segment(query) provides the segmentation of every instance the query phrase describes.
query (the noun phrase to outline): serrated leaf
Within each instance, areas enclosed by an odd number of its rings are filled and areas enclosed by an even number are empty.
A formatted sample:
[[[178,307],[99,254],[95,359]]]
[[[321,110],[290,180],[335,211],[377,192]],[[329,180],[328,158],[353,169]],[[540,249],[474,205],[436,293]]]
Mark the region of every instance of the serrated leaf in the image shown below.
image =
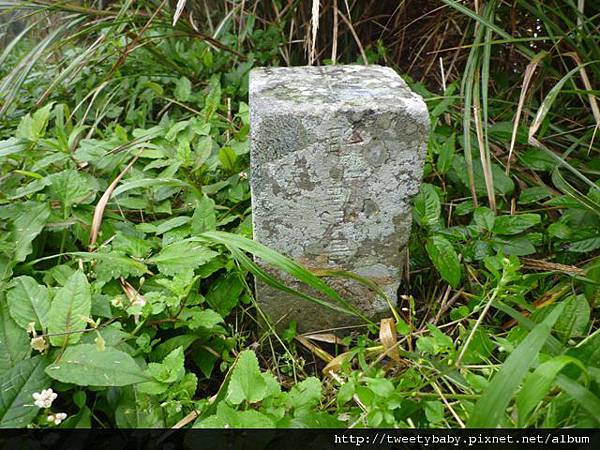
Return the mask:
[[[531,227],[535,226],[541,222],[541,218],[539,214],[526,213],[528,214],[507,215],[496,217],[493,228],[493,232],[497,234],[508,235],[512,235],[520,233]]]
[[[208,330],[212,329],[219,324],[224,322],[221,315],[215,311],[209,309],[199,310],[195,309],[195,310],[188,309],[180,314],[180,318],[185,321],[185,326],[192,330],[202,327]]]
[[[108,281],[112,279],[133,277],[138,277],[147,272],[147,268],[144,264],[125,255],[119,254],[115,251],[110,253],[104,254],[97,253],[96,276],[99,281]]]
[[[265,396],[267,391],[267,385],[260,371],[257,358],[253,351],[249,350],[243,350],[240,354],[232,373],[227,393],[227,399],[230,403],[235,405],[240,404],[245,401],[249,403],[255,403],[262,400]]]
[[[40,356],[35,357],[21,361],[10,370],[4,373],[0,378],[0,428],[23,428],[29,425],[39,412],[39,408],[34,405],[33,393],[38,392],[50,386],[50,380],[44,371],[48,363],[46,359]]]
[[[7,296],[7,301],[9,306],[10,314],[15,321],[21,328],[26,329],[29,323],[34,322],[36,330],[44,330],[47,326],[47,316],[50,305],[48,289],[44,286],[38,284],[36,280],[28,276],[23,276],[13,279],[13,288],[8,291]]]
[[[321,381],[315,377],[309,377],[292,387],[286,397],[286,405],[290,408],[297,410],[309,408],[319,404],[322,391]]]
[[[193,235],[197,235],[206,231],[216,230],[216,225],[215,202],[207,196],[204,196],[198,203],[192,217],[192,231]]]
[[[185,77],[181,77],[176,83],[174,94],[176,99],[181,102],[185,102],[189,100],[191,93],[192,85],[189,79]]]
[[[48,331],[50,335],[50,341],[53,346],[62,346],[78,343],[81,337],[81,331],[86,328],[86,319],[89,317],[91,309],[91,299],[90,286],[85,275],[81,271],[77,271],[72,275],[64,286],[58,290],[51,304],[48,314]]]
[[[461,279],[461,266],[457,255],[451,243],[440,235],[432,235],[427,241],[426,246],[426,250],[431,260],[443,279],[447,281],[452,287],[457,288]]]
[[[198,420],[194,423],[193,428],[274,428],[275,424],[271,418],[260,412],[252,409],[243,411],[236,410],[222,402],[218,404],[216,414],[208,417],[204,419]]]
[[[50,215],[50,207],[45,203],[27,203],[22,205],[23,211],[14,221],[13,226],[13,240],[15,244],[15,260],[18,262],[24,261],[28,255],[32,253],[32,242],[40,233],[44,227]]]
[[[0,292],[0,373],[3,373],[15,366],[19,362],[29,357],[31,352],[29,336],[26,331],[19,327],[10,315],[8,305]]]
[[[83,202],[90,203],[94,198],[95,186],[90,184],[90,179],[76,170],[65,170],[47,177],[50,182],[49,193],[51,199],[59,201],[64,209]]]
[[[158,269],[165,275],[175,275],[179,272],[191,269],[195,269],[201,265],[207,263],[219,254],[207,248],[202,243],[187,241],[172,243],[165,247],[156,255],[147,260],[148,263],[157,265]]]
[[[104,351],[99,351],[94,344],[80,344],[75,346],[68,347],[58,361],[47,367],[46,372],[49,376],[59,381],[84,386],[124,386],[148,381],[152,378],[145,374],[130,355],[111,347],[106,346]]]
[[[180,346],[173,350],[163,359],[162,363],[148,363],[147,373],[160,383],[173,383],[182,378],[185,374],[184,363],[185,358],[184,355],[183,347]]]

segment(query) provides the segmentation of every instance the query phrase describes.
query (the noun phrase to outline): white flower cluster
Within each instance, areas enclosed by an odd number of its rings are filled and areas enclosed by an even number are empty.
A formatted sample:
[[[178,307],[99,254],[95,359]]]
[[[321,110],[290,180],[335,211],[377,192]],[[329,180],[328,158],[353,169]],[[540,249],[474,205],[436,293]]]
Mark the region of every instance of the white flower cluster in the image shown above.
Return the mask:
[[[32,395],[34,399],[34,404],[40,408],[50,408],[53,402],[57,397],[57,395],[51,388],[42,390],[40,393],[33,393]]]
[[[57,414],[52,414],[47,417],[48,422],[52,422],[56,425],[58,425],[63,421],[66,419],[67,415],[66,413],[55,413]]]

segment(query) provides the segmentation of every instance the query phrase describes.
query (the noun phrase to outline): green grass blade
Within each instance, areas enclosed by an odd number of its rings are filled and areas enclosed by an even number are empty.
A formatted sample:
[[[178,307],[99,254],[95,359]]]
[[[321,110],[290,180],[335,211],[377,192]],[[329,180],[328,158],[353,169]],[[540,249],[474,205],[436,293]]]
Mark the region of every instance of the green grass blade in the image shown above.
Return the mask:
[[[531,413],[538,404],[551,389],[557,376],[567,365],[572,364],[577,365],[584,373],[588,372],[582,362],[575,358],[567,355],[559,355],[541,364],[531,373],[526,378],[521,389],[516,398],[516,402],[519,418],[519,426],[526,426]]]
[[[213,243],[224,245],[229,248],[237,248],[252,254],[278,269],[282,270],[328,297],[349,311],[353,311],[355,315],[370,323],[366,317],[345,299],[341,297],[338,293],[321,279],[299,264],[292,260],[257,242],[235,234],[217,231],[202,233],[199,237]]]
[[[290,294],[294,295],[311,302],[332,310],[352,315],[355,315],[354,312],[337,305],[309,295],[288,287],[270,275],[256,264],[242,251],[235,247],[226,246],[227,248],[244,269],[248,271],[261,280],[270,286]]]
[[[588,389],[565,375],[559,375],[557,378],[557,384],[564,392],[572,398],[595,419],[598,424],[600,424],[600,399]]]
[[[552,327],[561,314],[564,308],[564,303],[556,306],[543,322],[536,326],[506,360],[499,372],[495,375],[472,411],[468,426],[474,428],[496,427],[504,423],[504,416],[506,408],[517,390],[522,381],[527,374],[531,365],[544,345],[551,333]]]

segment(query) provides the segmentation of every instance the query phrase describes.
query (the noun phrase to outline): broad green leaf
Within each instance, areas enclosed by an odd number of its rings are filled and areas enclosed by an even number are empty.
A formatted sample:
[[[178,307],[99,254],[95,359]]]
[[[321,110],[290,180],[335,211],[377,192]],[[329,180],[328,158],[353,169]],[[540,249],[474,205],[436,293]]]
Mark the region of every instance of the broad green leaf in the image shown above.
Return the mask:
[[[211,307],[220,313],[223,317],[227,316],[238,303],[239,298],[244,288],[244,285],[240,279],[240,275],[236,272],[230,272],[230,273],[217,279],[211,286],[206,296],[206,300]]]
[[[197,419],[192,428],[274,428],[275,424],[271,418],[260,412],[252,409],[243,411],[238,411],[223,403],[218,403],[216,414],[203,419]]]
[[[47,326],[47,316],[50,305],[48,289],[44,286],[38,284],[36,280],[28,276],[21,276],[13,280],[13,288],[7,292],[7,300],[11,316],[21,328],[27,329],[29,323],[34,322],[36,330],[44,330]]]
[[[309,377],[301,382],[293,386],[286,396],[286,406],[293,409],[298,410],[309,408],[319,404],[322,391],[321,381],[315,377]]]
[[[525,189],[520,193],[519,198],[519,204],[529,204],[537,202],[551,196],[551,193],[547,187],[543,186],[537,186]]]
[[[181,102],[185,102],[189,100],[191,93],[192,84],[189,79],[185,77],[182,77],[177,81],[174,93],[176,99]]]
[[[227,171],[232,172],[235,170],[235,164],[237,159],[237,155],[234,150],[230,147],[222,147],[219,152],[219,159],[222,165]]]
[[[165,233],[171,230],[186,224],[190,222],[191,218],[187,216],[177,216],[163,222],[156,227],[155,235],[160,235]]]
[[[216,111],[220,103],[221,97],[221,87],[219,78],[219,74],[214,74],[211,78],[209,82],[208,89],[209,90],[208,94],[205,98],[205,104],[203,110],[203,117],[205,122],[208,122]]]
[[[44,227],[50,215],[50,207],[45,203],[26,203],[22,205],[23,209],[22,213],[14,220],[13,227],[13,238],[15,245],[15,260],[19,262],[24,261],[28,255],[32,253],[32,242],[40,233]]]
[[[9,279],[12,275],[13,261],[4,255],[0,254],[0,287],[4,281]]]
[[[113,198],[121,194],[134,189],[145,188],[156,188],[166,186],[178,187],[190,189],[191,192],[199,198],[201,198],[202,194],[200,190],[194,186],[182,180],[171,178],[147,178],[135,180],[125,182],[116,188],[113,193]]]
[[[112,279],[134,277],[138,277],[148,272],[147,267],[142,263],[130,257],[113,251],[109,253],[97,252],[91,253],[92,258],[97,260],[95,269],[97,281],[108,281]]]
[[[206,231],[211,231],[216,229],[216,225],[215,202],[207,196],[203,196],[203,198],[198,202],[192,218],[192,234],[197,235]]]
[[[585,334],[587,330],[587,326],[590,318],[590,307],[588,302],[584,295],[574,295],[567,298],[564,302],[564,312],[558,320],[555,327],[556,331],[562,335],[566,339],[577,336],[581,336]]]
[[[491,231],[493,229],[496,218],[494,212],[489,208],[484,206],[480,206],[474,210],[473,215],[473,223],[482,229],[487,231]]]
[[[91,184],[90,179],[81,173],[75,170],[65,170],[47,177],[50,182],[49,194],[51,199],[59,201],[63,208],[68,208],[76,204],[83,203],[89,203],[93,201],[95,196],[94,193],[96,189],[95,185]]]
[[[427,240],[426,247],[427,252],[431,260],[443,279],[447,281],[452,287],[457,288],[459,285],[461,278],[461,267],[460,262],[452,244],[442,236],[436,234],[433,235]]]
[[[31,424],[32,420],[39,414],[39,408],[33,405],[33,393],[38,392],[49,387],[51,381],[44,371],[48,363],[47,359],[40,356],[36,356],[30,359],[22,360],[10,370],[0,376],[0,428],[23,428]]]
[[[440,146],[439,150],[439,154],[436,165],[438,170],[441,174],[445,174],[452,166],[452,164],[456,151],[455,146],[456,136],[457,135],[453,134],[446,139],[444,143]]]
[[[49,103],[37,111],[33,115],[29,114],[22,117],[16,131],[16,137],[26,139],[32,141],[36,141],[45,134],[50,112],[53,106],[53,103]]]
[[[491,169],[494,185],[494,190],[497,194],[504,195],[511,193],[514,189],[514,183],[512,179],[506,175],[503,169],[495,163],[491,163]],[[486,195],[486,188],[484,175],[481,163],[479,160],[473,160],[473,170],[474,182],[477,194],[482,195]],[[455,157],[453,161],[453,169],[454,171],[465,186],[469,186],[467,163],[465,162],[465,158],[459,157]]]
[[[438,399],[433,401],[426,401],[424,405],[424,409],[425,415],[431,426],[438,424],[444,420],[444,405]]]
[[[512,235],[520,233],[531,227],[541,223],[541,218],[539,214],[526,213],[528,214],[508,215],[500,216],[495,219],[493,230],[494,233],[504,235]]]
[[[148,272],[148,268],[141,262],[116,251],[108,252],[98,251],[96,252],[70,252],[69,255],[88,261],[95,261],[96,278],[100,281],[107,281],[121,277],[127,278],[131,276],[141,276]]]
[[[53,346],[62,346],[78,343],[81,337],[81,333],[86,327],[87,323],[86,319],[89,317],[91,309],[91,299],[90,286],[84,273],[79,270],[72,275],[64,286],[58,290],[51,304],[48,314],[48,331],[50,335],[50,341]]]
[[[380,397],[386,398],[393,393],[394,387],[390,380],[383,378],[365,378],[366,384],[369,389],[376,395]]]
[[[152,378],[145,374],[130,355],[111,347],[105,347],[104,351],[99,351],[96,345],[90,344],[81,344],[74,346],[68,347],[58,360],[46,368],[46,373],[51,377],[61,382],[75,384],[81,386],[124,386],[148,381]]]
[[[172,351],[163,359],[162,363],[148,363],[147,373],[157,381],[164,383],[173,383],[182,378],[185,374],[184,361],[185,360],[183,347],[178,347]]]
[[[492,239],[493,246],[496,251],[500,251],[506,255],[523,256],[535,253],[535,247],[529,239],[534,234],[532,233],[525,237],[506,237],[502,238],[498,236]]]
[[[526,426],[529,415],[537,405],[551,389],[558,374],[569,364],[573,364],[580,367],[586,373],[586,369],[582,362],[570,356],[564,355],[559,355],[539,365],[535,370],[527,376],[516,398],[516,404],[519,415],[519,425]]]
[[[3,293],[0,293],[0,374],[5,372],[13,367],[21,361],[29,357],[31,352],[29,336],[26,331],[19,327],[10,315],[8,305],[4,298]]]
[[[257,358],[253,351],[249,350],[245,350],[241,352],[233,370],[227,393],[227,399],[230,403],[235,405],[240,404],[245,401],[249,403],[255,403],[262,400],[266,396],[267,387],[266,383],[260,371]]]
[[[154,362],[163,360],[165,356],[172,352],[175,348],[182,347],[184,351],[192,344],[201,337],[194,335],[190,334],[186,334],[173,337],[162,342],[154,349],[150,355],[150,360]]]
[[[477,402],[471,413],[468,426],[474,428],[496,427],[503,424],[505,411],[514,394],[525,377],[540,351],[550,336],[553,326],[563,311],[564,305],[560,304],[547,315],[546,319],[535,327],[509,356],[496,374]]]
[[[421,187],[419,194],[414,198],[414,210],[418,220],[424,227],[432,227],[438,224],[439,219],[441,212],[441,205],[439,197],[434,186],[425,182]]]
[[[207,248],[203,243],[188,241],[176,242],[165,247],[156,255],[147,260],[148,263],[157,265],[158,269],[165,275],[174,275],[185,270],[194,269],[208,262],[219,254]]]
[[[573,242],[569,245],[568,250],[572,252],[581,253],[588,253],[600,248],[600,237],[592,237]]]
[[[180,319],[185,320],[185,326],[191,330],[195,330],[199,328],[203,328],[209,331],[219,324],[223,322],[223,317],[218,313],[210,309],[205,309],[201,310],[197,309],[188,309],[180,314]]]

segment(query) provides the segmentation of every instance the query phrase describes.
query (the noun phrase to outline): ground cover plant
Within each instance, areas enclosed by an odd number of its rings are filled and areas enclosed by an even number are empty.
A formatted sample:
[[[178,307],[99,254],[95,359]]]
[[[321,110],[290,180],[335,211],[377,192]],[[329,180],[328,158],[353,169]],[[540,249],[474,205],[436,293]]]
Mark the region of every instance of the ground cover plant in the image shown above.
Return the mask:
[[[600,421],[600,337],[597,318],[600,289],[600,183],[598,83],[600,76],[599,5],[582,1],[392,2],[221,1],[123,1],[107,2],[0,1],[0,283],[0,427],[597,427]],[[257,323],[263,319],[253,300],[252,277],[278,283],[252,263],[253,255],[287,271],[319,290],[328,304],[345,309],[345,300],[328,288],[322,277],[253,242],[248,177],[248,71],[255,66],[309,63],[379,63],[396,67],[429,106],[432,128],[422,189],[414,201],[410,257],[397,307],[384,321],[359,327],[342,339],[328,330],[308,336],[297,335],[293,323],[285,333],[259,332]]]

